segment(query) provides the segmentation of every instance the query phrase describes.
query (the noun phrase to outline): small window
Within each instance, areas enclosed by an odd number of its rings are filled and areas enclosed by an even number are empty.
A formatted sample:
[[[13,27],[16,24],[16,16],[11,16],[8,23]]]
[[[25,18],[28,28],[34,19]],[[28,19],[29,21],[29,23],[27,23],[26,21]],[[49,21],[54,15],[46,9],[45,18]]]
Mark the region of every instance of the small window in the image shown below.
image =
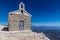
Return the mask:
[[[23,10],[21,10],[21,13],[23,13]]]

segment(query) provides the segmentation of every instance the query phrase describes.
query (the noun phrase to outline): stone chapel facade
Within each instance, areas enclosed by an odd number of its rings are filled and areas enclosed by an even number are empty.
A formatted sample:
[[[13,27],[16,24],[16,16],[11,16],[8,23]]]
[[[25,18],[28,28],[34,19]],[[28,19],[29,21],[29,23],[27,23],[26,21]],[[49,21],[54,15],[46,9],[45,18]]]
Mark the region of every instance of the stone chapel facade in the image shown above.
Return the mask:
[[[31,14],[30,14],[25,10],[25,6],[23,2],[22,1],[19,5],[19,10],[13,11],[14,12],[9,12],[8,19],[8,27],[9,31],[18,31],[23,30],[27,30],[31,29]]]

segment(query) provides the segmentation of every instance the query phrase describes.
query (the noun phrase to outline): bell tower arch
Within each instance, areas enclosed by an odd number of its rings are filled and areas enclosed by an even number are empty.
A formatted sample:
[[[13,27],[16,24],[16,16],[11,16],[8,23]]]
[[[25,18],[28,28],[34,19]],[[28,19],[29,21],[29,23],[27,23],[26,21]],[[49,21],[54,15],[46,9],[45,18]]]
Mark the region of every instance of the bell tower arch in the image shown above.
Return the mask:
[[[19,9],[21,10],[25,10],[25,5],[22,1],[19,5]]]

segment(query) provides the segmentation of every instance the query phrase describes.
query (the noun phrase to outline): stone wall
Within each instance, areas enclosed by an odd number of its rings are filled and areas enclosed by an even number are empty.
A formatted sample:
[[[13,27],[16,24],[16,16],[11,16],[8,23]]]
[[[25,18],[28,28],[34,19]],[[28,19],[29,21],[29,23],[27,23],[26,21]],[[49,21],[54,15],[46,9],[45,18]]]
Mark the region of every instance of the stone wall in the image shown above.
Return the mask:
[[[10,12],[8,19],[8,27],[9,31],[16,31],[20,30],[19,23],[20,25],[20,20],[23,20],[24,22],[24,30],[30,30],[31,29],[31,25],[30,21],[31,21],[29,16],[18,14],[13,13],[11,14]]]
[[[50,40],[42,33],[35,33],[31,31],[27,31],[23,30],[25,31],[0,31],[0,40]]]

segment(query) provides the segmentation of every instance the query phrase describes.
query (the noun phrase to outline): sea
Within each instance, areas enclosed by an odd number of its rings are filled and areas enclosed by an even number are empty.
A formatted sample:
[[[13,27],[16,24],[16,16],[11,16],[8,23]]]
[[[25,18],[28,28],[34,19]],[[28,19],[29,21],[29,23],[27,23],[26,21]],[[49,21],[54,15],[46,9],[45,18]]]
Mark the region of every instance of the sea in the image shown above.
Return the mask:
[[[41,33],[39,32],[43,32],[50,40],[60,40],[60,26],[31,26],[31,30],[34,32]]]

